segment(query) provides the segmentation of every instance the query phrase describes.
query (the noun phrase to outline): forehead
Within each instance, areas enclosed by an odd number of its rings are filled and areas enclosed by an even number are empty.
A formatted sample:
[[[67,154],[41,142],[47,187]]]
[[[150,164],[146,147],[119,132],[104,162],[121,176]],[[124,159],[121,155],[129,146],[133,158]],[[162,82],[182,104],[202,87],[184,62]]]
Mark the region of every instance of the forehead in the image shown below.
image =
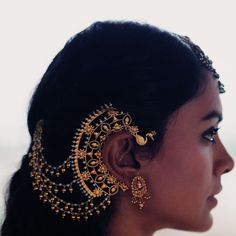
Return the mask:
[[[210,113],[215,112],[215,113],[222,114],[222,106],[219,94],[218,82],[215,78],[214,80],[210,74],[206,79],[206,83],[203,90],[200,95],[184,105],[177,111],[177,120],[178,120],[197,125],[199,125],[199,122]],[[215,117],[218,122],[219,118]]]

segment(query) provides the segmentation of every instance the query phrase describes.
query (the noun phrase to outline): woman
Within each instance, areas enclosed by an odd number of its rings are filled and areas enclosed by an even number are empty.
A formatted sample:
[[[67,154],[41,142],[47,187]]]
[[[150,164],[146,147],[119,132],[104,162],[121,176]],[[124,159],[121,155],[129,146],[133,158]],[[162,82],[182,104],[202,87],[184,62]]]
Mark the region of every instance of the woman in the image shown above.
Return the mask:
[[[224,89],[211,62],[201,49],[188,38],[164,31],[152,26],[131,22],[97,22],[71,39],[53,60],[36,89],[31,101],[28,116],[28,126],[32,141],[28,152],[23,158],[21,168],[12,176],[7,199],[6,216],[2,228],[2,236],[23,235],[68,235],[74,233],[78,235],[151,235],[159,229],[172,228],[199,232],[208,230],[212,224],[211,210],[218,204],[215,195],[221,191],[221,176],[232,170],[234,163],[221,142],[217,133],[219,123],[222,119],[222,108],[219,95]]]

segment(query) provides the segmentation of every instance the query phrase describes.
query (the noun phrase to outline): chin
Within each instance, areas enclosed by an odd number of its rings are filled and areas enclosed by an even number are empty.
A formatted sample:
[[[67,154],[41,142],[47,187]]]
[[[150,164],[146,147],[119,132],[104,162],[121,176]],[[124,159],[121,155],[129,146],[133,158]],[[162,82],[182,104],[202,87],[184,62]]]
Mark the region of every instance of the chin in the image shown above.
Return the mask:
[[[187,231],[196,232],[205,232],[212,228],[213,222],[213,220],[212,215],[208,215],[210,216],[206,219],[196,220],[191,221],[193,222],[186,222],[182,224],[175,227],[174,228],[174,229]]]
[[[209,214],[208,218],[204,220],[204,221],[200,223],[196,230],[196,232],[205,232],[209,230],[209,228],[210,230],[213,224],[213,218],[211,214]]]

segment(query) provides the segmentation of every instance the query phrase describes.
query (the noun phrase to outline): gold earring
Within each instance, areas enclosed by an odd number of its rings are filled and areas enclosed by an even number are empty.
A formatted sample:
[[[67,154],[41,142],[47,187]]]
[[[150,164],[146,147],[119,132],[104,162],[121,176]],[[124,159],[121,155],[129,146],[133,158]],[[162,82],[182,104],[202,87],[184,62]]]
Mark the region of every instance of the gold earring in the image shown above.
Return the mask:
[[[147,186],[145,180],[142,176],[138,175],[134,177],[131,184],[131,189],[133,197],[131,202],[134,204],[138,204],[140,211],[144,207],[145,201],[145,199],[150,199],[150,195],[147,190]]]

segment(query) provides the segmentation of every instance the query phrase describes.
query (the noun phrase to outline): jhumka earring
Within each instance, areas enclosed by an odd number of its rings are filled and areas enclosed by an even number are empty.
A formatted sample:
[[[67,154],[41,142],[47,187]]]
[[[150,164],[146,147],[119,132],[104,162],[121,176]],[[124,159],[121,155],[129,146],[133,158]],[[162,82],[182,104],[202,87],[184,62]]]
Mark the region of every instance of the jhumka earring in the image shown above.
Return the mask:
[[[129,187],[112,175],[103,161],[102,152],[103,146],[109,135],[125,130],[131,134],[135,139],[137,144],[141,146],[147,144],[148,138],[152,140],[156,132],[152,131],[148,133],[144,137],[138,134],[139,130],[137,126],[133,126],[131,116],[126,112],[120,111],[111,106],[113,104],[105,105],[90,115],[82,122],[81,127],[76,130],[72,146],[72,154],[62,163],[58,166],[53,166],[49,164],[44,156],[42,143],[43,125],[44,123],[42,119],[37,123],[33,138],[33,144],[29,156],[29,165],[31,169],[31,174],[33,189],[39,193],[40,200],[49,204],[52,210],[57,214],[61,215],[62,218],[69,217],[73,220],[86,220],[94,214],[100,214],[101,211],[106,209],[111,203],[111,198],[118,193],[119,190],[126,191]],[[143,197],[146,192],[146,185],[142,177],[136,177],[133,182],[132,187],[132,191],[138,199]],[[80,190],[83,200],[79,202],[73,202],[68,199],[68,195],[73,194],[75,190]],[[68,184],[63,181],[63,177],[69,170],[72,174],[72,178]],[[142,205],[142,200],[138,201],[140,208]]]
[[[134,204],[138,204],[140,210],[144,207],[145,201],[145,199],[150,199],[150,194],[148,192],[146,183],[143,177],[139,175],[138,175],[134,177],[131,184],[132,195],[133,195],[132,199],[132,203]]]

